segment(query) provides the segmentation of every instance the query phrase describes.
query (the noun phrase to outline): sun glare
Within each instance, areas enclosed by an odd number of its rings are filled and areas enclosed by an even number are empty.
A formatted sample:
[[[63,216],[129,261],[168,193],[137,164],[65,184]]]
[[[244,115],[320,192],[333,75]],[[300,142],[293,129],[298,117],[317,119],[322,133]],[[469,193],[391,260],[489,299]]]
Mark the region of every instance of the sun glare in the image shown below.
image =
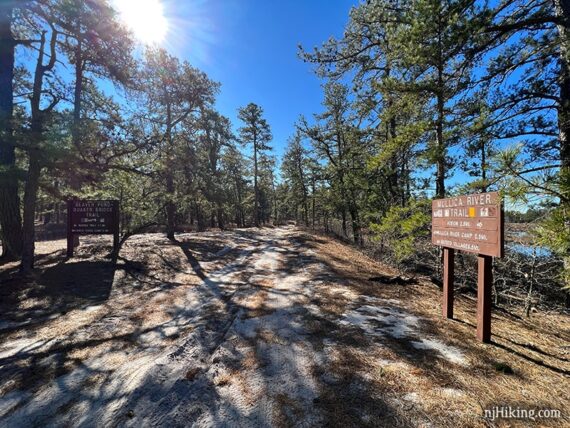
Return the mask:
[[[121,17],[134,34],[136,38],[145,44],[158,44],[164,41],[168,28],[168,23],[164,15],[164,7],[160,0],[115,0],[115,6]]]

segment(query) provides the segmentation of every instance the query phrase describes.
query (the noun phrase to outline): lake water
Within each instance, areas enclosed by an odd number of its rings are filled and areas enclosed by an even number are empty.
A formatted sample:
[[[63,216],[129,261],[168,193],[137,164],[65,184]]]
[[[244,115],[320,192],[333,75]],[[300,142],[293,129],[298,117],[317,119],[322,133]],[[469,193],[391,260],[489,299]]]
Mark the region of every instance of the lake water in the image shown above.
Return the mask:
[[[526,245],[519,243],[506,243],[506,248],[524,255],[531,256],[535,255],[539,257],[547,257],[552,255],[552,252],[548,249],[544,247],[540,246],[534,246]]]

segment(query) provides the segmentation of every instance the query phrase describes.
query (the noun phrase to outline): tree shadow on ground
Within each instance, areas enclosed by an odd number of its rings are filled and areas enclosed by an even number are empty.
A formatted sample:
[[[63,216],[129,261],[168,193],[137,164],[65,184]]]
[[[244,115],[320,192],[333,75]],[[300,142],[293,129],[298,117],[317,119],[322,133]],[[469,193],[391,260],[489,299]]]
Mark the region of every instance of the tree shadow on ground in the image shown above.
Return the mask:
[[[497,361],[492,347],[482,350],[478,342],[472,340],[464,341],[465,327],[473,332],[468,333],[475,337],[476,326],[464,320],[454,320],[459,322],[444,322],[443,320],[426,318],[422,316],[421,336],[412,335],[408,338],[392,337],[388,334],[382,336],[381,345],[386,346],[403,360],[411,365],[419,368],[443,385],[455,385],[454,371],[460,371],[468,374],[472,368],[459,366],[435,364],[441,357],[437,351],[428,349],[418,349],[415,342],[425,337],[434,338],[443,342],[450,342],[461,349],[465,355],[476,355],[479,359],[477,370],[490,370],[489,378],[504,376],[496,371]],[[338,269],[340,264],[347,262],[340,255],[328,254],[328,260],[321,260],[337,278],[343,277],[350,282],[350,287],[364,295],[382,298],[395,298],[399,300],[416,292],[418,285],[408,290],[408,286],[363,281],[363,277],[360,272],[348,274]],[[539,368],[543,368],[552,372],[568,376],[570,372],[567,367],[567,359],[552,355],[536,346],[527,346],[496,334],[492,345]],[[370,338],[356,332],[342,333],[337,326],[335,336],[346,345],[350,347],[350,342],[358,338],[362,342],[357,346],[362,347],[362,343],[370,343]],[[310,235],[305,234],[300,237],[294,237],[292,243],[317,252],[320,240],[313,239]],[[523,378],[521,372],[515,372],[514,377]],[[548,357],[555,361],[544,361],[542,357]],[[522,348],[517,349],[513,346],[509,346],[509,342]],[[474,308],[471,317],[475,319]],[[381,321],[377,326],[382,329]],[[533,355],[533,352],[539,354],[540,356]],[[349,342],[344,342],[348,338]]]
[[[297,383],[293,390],[259,398],[250,415],[240,414],[240,409],[235,408],[216,410],[220,385],[203,376],[194,382],[195,371],[191,370],[191,379],[182,379],[177,382],[176,395],[181,402],[188,401],[188,396],[195,396],[199,393],[199,401],[188,404],[197,409],[189,423],[195,422],[202,413],[211,413],[212,420],[226,425],[229,421],[221,417],[222,412],[237,424],[246,420],[253,424],[262,419],[263,400],[268,399],[278,403],[273,416],[285,426],[295,425],[307,421],[312,408],[321,410],[324,419],[319,422],[323,426],[337,426],[340,421],[356,423],[360,426],[378,426],[380,420],[387,426],[412,426],[386,400],[374,393],[374,384],[357,374],[345,376],[341,382],[333,386],[324,384],[317,379],[314,386],[309,385],[301,374],[308,367],[300,367],[293,348],[305,349],[309,332],[298,326],[305,321],[307,309],[297,299],[307,298],[310,287],[299,292],[268,288],[256,283],[258,279],[276,272],[257,267],[254,277],[247,278],[248,290],[241,290],[251,297],[253,292],[266,292],[269,299],[273,296],[285,296],[293,299],[287,306],[277,309],[255,310],[241,305],[219,292],[225,286],[204,272],[188,243],[179,243],[191,266],[207,288],[214,288],[214,294],[224,299],[225,310],[215,314],[219,325],[207,321],[203,327],[208,330],[217,328],[218,334],[214,345],[206,346],[208,358],[214,366],[230,368],[236,374],[229,382],[240,382],[238,373],[245,365],[251,368],[252,364],[258,367],[257,373],[261,375],[262,389],[268,391],[277,384]],[[301,249],[283,249],[272,239],[268,239],[256,249],[254,253],[276,252],[283,256],[277,280],[286,280],[288,276],[302,273],[306,266],[320,263],[314,256],[303,254]],[[234,343],[248,343],[256,362],[246,362],[250,356],[243,354]],[[290,366],[287,371],[295,378],[287,380],[279,379],[279,368]],[[240,234],[247,239],[253,237],[250,231]],[[243,329],[255,331],[254,337],[244,333]],[[204,393],[204,382],[209,382],[208,392]],[[219,329],[221,320],[226,320],[223,329]],[[326,275],[322,275],[321,280],[331,279]],[[314,397],[303,401],[302,396]],[[267,332],[270,337],[264,337],[263,332]],[[371,419],[367,422],[366,415]]]
[[[324,269],[296,290],[285,290],[262,286],[259,279],[272,274],[271,268],[255,267],[253,274],[239,272],[230,281],[201,267],[202,256],[189,241],[177,242],[192,269],[203,282],[192,289],[200,297],[194,307],[173,308],[172,317],[180,322],[167,321],[151,329],[141,329],[125,335],[113,334],[102,339],[73,341],[33,355],[33,350],[0,363],[15,371],[21,358],[33,358],[33,373],[41,372],[46,366],[54,368],[55,383],[62,388],[61,395],[55,394],[45,401],[29,398],[22,399],[21,409],[12,410],[33,423],[61,425],[80,421],[97,420],[102,424],[139,426],[144,425],[188,426],[198,421],[210,421],[212,426],[259,426],[271,422],[263,419],[264,405],[271,399],[283,411],[277,416],[284,426],[300,425],[311,407],[319,409],[323,416],[320,426],[419,426],[403,409],[388,398],[396,396],[395,390],[381,390],[376,379],[364,375],[369,368],[358,354],[372,351],[379,343],[441,385],[456,385],[454,370],[473,370],[442,365],[437,351],[416,349],[408,339],[366,336],[359,327],[339,324],[344,308],[357,303],[318,294],[329,284],[356,289],[364,294],[380,296],[381,284],[357,286],[331,264],[305,252],[318,247],[307,238],[290,240],[291,248],[283,248],[273,239],[240,231],[235,234],[242,239],[244,244],[258,242],[256,248],[237,257],[226,272],[251,269],[252,255],[267,252],[277,253],[282,256],[277,282],[297,274],[302,275],[307,268],[323,265]],[[170,348],[165,362],[156,365],[140,379],[122,378],[104,367],[87,366],[74,359],[77,351],[108,342],[112,344],[104,353],[119,352],[130,343],[137,351],[150,346],[142,339],[149,333],[167,337],[167,329],[182,324],[191,325],[192,329]],[[288,382],[279,376],[278,367],[287,367],[287,371],[298,375],[289,380],[290,394],[252,396],[246,408],[236,406],[227,397],[232,390],[234,400],[240,401],[255,382],[262,391]],[[253,311],[245,302],[261,291],[267,292],[268,298],[284,296],[290,298],[287,304],[276,309]],[[298,374],[305,370],[295,352],[305,349],[315,350],[322,359],[315,367],[315,386]],[[67,275],[81,279],[82,272],[67,272],[56,265],[47,276],[47,283]],[[79,295],[75,298],[91,302],[108,297],[106,287]],[[308,308],[310,303],[324,304],[328,300],[333,302],[330,312],[311,314]],[[422,333],[443,337],[435,322],[425,320],[421,327]],[[257,367],[258,378],[239,380],[239,371]],[[136,272],[137,277],[152,274],[143,266],[132,266],[127,270]],[[52,294],[74,293],[72,284],[54,288]],[[340,357],[334,358],[326,351],[331,344],[340,349]],[[68,372],[70,364],[85,373],[85,379]],[[172,270],[186,271],[188,266],[168,262]],[[475,344],[464,344],[465,352],[475,352]],[[172,367],[184,362],[182,372],[171,372]],[[71,419],[74,411],[83,414],[83,419]],[[331,378],[330,373],[333,363],[336,367],[336,377]],[[242,381],[243,391],[231,388]],[[226,368],[233,378],[223,378]],[[91,385],[88,376],[99,376]],[[149,414],[148,409],[157,409],[157,414]],[[264,336],[263,331],[275,333]],[[380,322],[376,328],[385,328]],[[159,283],[159,278],[150,281]]]
[[[36,323],[48,317],[66,313],[72,310],[102,303],[108,299],[112,289],[116,265],[113,261],[71,261],[58,263],[37,272],[33,279],[22,279],[18,287],[12,287],[8,285],[2,288],[2,297],[0,323],[0,332],[6,332],[1,324],[15,324],[29,322]],[[24,300],[34,303],[22,306]]]

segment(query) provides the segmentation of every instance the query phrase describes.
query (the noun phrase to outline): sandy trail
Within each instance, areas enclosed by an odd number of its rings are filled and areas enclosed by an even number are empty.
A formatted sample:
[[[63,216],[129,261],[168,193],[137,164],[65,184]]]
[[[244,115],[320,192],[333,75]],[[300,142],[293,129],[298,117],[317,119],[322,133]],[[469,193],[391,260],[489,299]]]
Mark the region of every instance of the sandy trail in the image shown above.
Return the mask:
[[[346,376],[346,349],[351,348],[350,358],[355,358],[361,345],[381,347],[385,340],[406,340],[416,351],[460,365],[468,364],[461,351],[434,339],[418,337],[423,320],[398,308],[398,300],[388,301],[358,294],[298,239],[300,233],[291,227],[244,233],[227,233],[232,245],[219,251],[220,256],[234,255],[221,266],[197,262],[190,248],[182,247],[188,259],[177,272],[174,280],[181,284],[190,275],[198,275],[198,285],[138,295],[135,303],[122,296],[115,298],[111,312],[108,304],[92,306],[68,314],[24,335],[15,336],[0,345],[0,369],[5,377],[14,376],[20,366],[32,362],[40,371],[42,366],[57,370],[45,381],[28,388],[14,387],[0,394],[0,425],[7,426],[252,426],[312,426],[330,423],[336,400],[345,400],[347,392],[353,400],[366,399],[366,403],[355,404],[363,424],[374,424],[371,414],[380,407],[390,414],[386,401],[375,398],[364,368],[350,367],[351,375]],[[132,321],[134,310],[158,306],[164,309],[154,322],[127,334],[122,331],[122,324]],[[113,287],[118,287],[125,275],[119,272],[115,274]],[[96,328],[98,337],[90,333]]]

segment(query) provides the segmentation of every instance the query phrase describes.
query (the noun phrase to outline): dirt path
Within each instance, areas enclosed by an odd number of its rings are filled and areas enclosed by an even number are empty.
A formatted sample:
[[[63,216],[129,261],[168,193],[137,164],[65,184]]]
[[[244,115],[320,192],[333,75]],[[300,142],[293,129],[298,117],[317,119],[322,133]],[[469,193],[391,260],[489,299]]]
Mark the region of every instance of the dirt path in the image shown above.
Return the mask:
[[[100,304],[78,307],[23,329],[15,321],[1,319],[0,373],[6,381],[0,390],[0,425],[9,426],[285,426],[352,425],[375,426],[432,426],[435,418],[418,405],[423,390],[429,390],[441,398],[443,413],[446,401],[454,400],[473,412],[472,424],[480,422],[480,409],[472,408],[466,392],[456,387],[443,371],[469,372],[474,367],[462,346],[453,346],[431,329],[428,320],[409,311],[400,299],[367,292],[348,278],[340,275],[307,237],[293,228],[201,234],[204,245],[189,240],[182,234],[174,245],[160,241],[131,243],[138,253],[152,252],[159,244],[167,247],[158,254],[163,269],[143,275],[126,260],[122,269],[115,269],[109,294]],[[441,379],[406,392],[397,387],[399,372]],[[426,366],[434,372],[425,376]]]

